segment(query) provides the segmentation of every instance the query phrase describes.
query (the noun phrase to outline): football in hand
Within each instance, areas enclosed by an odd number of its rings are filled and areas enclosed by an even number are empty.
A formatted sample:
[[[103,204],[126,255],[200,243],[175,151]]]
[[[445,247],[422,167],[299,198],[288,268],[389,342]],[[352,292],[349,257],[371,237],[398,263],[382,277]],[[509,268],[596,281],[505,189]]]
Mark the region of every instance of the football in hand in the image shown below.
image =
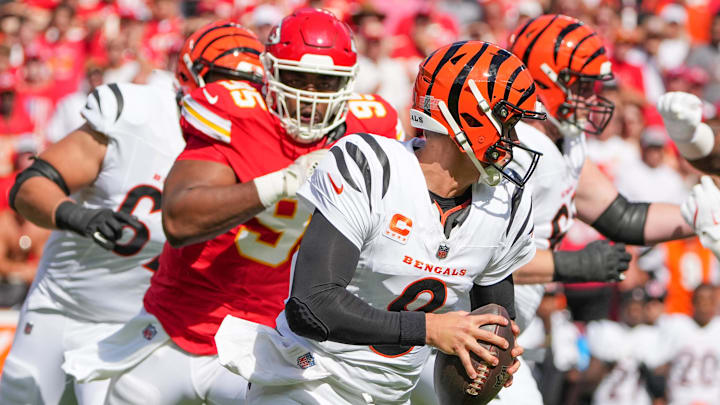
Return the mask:
[[[498,358],[499,362],[494,368],[471,351],[470,355],[471,361],[478,375],[477,379],[471,380],[458,356],[438,352],[435,362],[434,373],[434,383],[435,391],[441,405],[484,405],[491,401],[499,392],[510,377],[507,370],[513,363],[511,352],[515,343],[515,338],[509,322],[507,326],[492,324],[483,325],[481,328],[506,339],[509,343],[508,349],[504,350],[497,346],[480,341],[481,345]],[[472,315],[491,314],[501,315],[510,321],[508,311],[503,307],[496,304],[489,304],[472,311]]]

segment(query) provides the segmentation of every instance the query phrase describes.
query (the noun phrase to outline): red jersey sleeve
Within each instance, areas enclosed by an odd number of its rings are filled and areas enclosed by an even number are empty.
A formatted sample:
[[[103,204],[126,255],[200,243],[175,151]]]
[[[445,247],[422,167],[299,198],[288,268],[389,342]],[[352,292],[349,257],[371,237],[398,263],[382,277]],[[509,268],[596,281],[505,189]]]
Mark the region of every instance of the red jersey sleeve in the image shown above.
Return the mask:
[[[176,161],[187,160],[195,160],[210,161],[220,163],[232,167],[227,157],[210,142],[202,138],[193,136],[187,138],[187,142],[185,148],[181,154],[177,157]]]
[[[369,133],[399,140],[405,140],[405,135],[397,111],[384,99],[380,96],[375,94],[356,94],[353,98],[348,101],[348,115],[346,121],[346,134],[359,133]]]

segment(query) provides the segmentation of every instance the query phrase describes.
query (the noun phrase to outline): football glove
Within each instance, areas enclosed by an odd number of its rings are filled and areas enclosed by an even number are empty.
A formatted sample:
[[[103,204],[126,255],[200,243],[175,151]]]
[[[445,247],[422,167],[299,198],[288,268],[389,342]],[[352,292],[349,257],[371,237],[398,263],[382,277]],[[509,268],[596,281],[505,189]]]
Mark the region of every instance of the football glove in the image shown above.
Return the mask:
[[[298,157],[295,161],[285,168],[256,178],[255,177],[254,181],[261,203],[266,207],[273,205],[280,199],[290,197],[294,197],[300,186],[311,176],[321,160],[327,153],[328,149],[320,149]]]
[[[720,258],[720,191],[710,176],[703,176],[700,183],[693,187],[689,196],[681,206],[681,212],[685,220],[695,231],[699,238],[702,245],[709,249],[714,253],[716,257]]]
[[[143,225],[135,217],[123,212],[117,212],[107,208],[92,209],[81,206],[71,201],[65,201],[58,206],[55,212],[55,222],[58,229],[67,230],[74,232],[82,236],[90,238],[102,247],[108,250],[114,250],[117,241],[122,237],[122,231],[123,227],[128,226],[137,230],[141,229]]]
[[[669,92],[660,97],[657,106],[658,110],[662,117],[669,135],[674,141],[684,157],[691,160],[697,159],[707,156],[712,151],[714,143],[714,135],[710,127],[701,122],[703,105],[701,100],[693,94],[681,92]]]
[[[632,256],[626,251],[624,242],[611,245],[607,240],[598,240],[588,244],[585,248],[578,251],[559,251],[553,252],[554,266],[554,281],[567,282],[601,282],[620,281],[624,279],[623,272],[627,270]]]

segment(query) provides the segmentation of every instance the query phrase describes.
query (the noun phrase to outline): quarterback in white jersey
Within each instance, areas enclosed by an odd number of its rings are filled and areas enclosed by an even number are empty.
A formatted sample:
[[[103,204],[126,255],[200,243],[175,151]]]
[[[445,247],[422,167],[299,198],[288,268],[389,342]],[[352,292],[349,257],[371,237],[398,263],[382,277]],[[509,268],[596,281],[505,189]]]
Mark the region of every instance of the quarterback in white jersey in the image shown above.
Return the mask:
[[[180,131],[175,91],[170,80],[159,80],[149,85],[111,84],[100,86],[91,92],[81,113],[86,123],[40,155],[31,167],[19,175],[10,197],[16,210],[36,224],[54,229],[46,245],[33,285],[23,308],[12,349],[5,363],[0,386],[0,404],[59,403],[67,387],[72,388],[61,368],[65,351],[84,345],[91,345],[114,332],[141,309],[143,296],[165,240],[160,215],[162,189],[165,176],[184,144]],[[104,398],[106,382],[76,385],[75,392],[80,403],[98,404]]]
[[[228,316],[215,337],[221,362],[250,381],[248,404],[310,403],[329,404],[386,403],[407,404],[432,346],[446,353],[458,355],[469,377],[480,384],[486,383],[469,361],[470,350],[492,365],[498,361],[477,344],[477,339],[507,347],[505,340],[477,328],[486,323],[508,324],[506,319],[463,312],[493,302],[505,306],[514,318],[512,272],[530,260],[534,254],[531,189],[527,184],[535,165],[517,178],[505,170],[515,148],[521,148],[511,137],[512,128],[520,118],[544,119],[544,115],[531,110],[535,103],[533,81],[517,58],[493,44],[467,40],[438,49],[422,63],[415,85],[415,102],[411,112],[413,125],[424,130],[426,140],[417,139],[402,143],[366,134],[351,135],[338,141],[297,194],[316,209],[294,261],[291,292],[275,330]],[[520,364],[516,362],[507,371],[513,375]],[[522,352],[518,345],[512,351],[514,357]]]

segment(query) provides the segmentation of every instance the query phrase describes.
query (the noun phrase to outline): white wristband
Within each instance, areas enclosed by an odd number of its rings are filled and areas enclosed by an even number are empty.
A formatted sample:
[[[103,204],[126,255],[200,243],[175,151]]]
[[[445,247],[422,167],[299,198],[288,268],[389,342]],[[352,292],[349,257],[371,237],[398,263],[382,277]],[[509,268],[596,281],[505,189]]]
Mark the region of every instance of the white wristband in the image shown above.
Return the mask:
[[[275,204],[279,200],[285,196],[285,173],[286,169],[283,169],[258,177],[253,180],[257,190],[259,198],[262,204],[266,208]]]
[[[707,156],[712,152],[714,145],[714,135],[712,130],[706,123],[700,123],[696,128],[691,139],[685,142],[676,142],[677,148],[684,157],[689,160],[696,160]]]

